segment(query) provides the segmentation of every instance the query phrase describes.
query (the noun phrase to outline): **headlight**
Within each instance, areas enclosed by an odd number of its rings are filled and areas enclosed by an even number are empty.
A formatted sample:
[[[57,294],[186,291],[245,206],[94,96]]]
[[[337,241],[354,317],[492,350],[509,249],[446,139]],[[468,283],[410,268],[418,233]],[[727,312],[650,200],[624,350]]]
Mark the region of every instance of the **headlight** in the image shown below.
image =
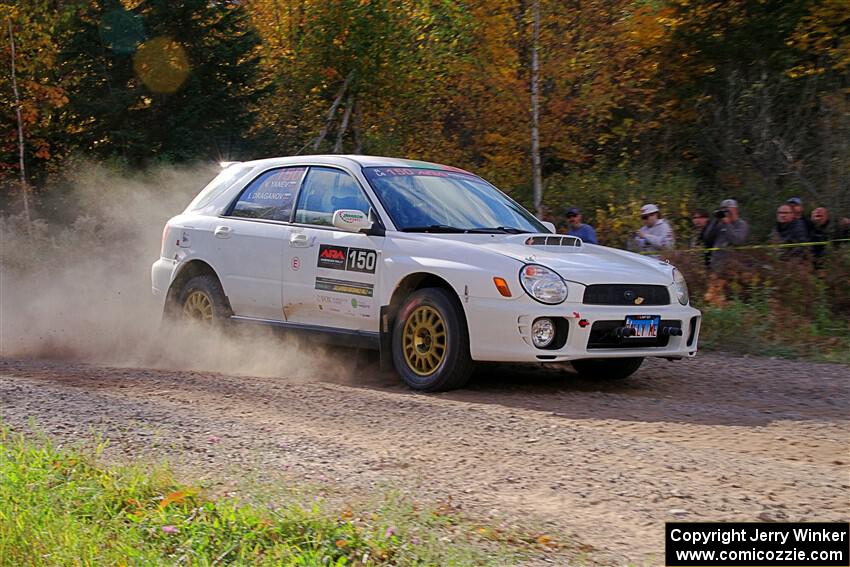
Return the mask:
[[[530,264],[523,266],[520,272],[520,282],[525,291],[533,298],[542,303],[552,305],[562,303],[567,297],[568,291],[566,283],[558,274],[546,267],[534,264]]]
[[[674,268],[673,271],[673,279],[678,301],[683,305],[687,305],[689,301],[689,297],[687,285],[684,277],[678,269]]]

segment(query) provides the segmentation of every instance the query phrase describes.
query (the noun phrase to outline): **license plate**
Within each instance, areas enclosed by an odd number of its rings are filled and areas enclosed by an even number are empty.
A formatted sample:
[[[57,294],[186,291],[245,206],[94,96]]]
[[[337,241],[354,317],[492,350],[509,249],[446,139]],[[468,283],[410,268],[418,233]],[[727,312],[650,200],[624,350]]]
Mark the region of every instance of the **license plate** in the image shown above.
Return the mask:
[[[626,316],[625,321],[625,326],[635,329],[635,334],[630,338],[656,338],[658,335],[658,330],[660,322],[660,316],[652,315],[636,315],[634,316]]]

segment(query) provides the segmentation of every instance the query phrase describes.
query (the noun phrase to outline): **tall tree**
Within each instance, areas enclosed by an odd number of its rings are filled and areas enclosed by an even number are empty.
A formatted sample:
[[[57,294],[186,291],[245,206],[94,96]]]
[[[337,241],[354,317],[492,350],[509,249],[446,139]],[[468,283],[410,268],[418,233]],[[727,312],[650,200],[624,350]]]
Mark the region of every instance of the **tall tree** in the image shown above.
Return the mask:
[[[69,26],[59,66],[67,92],[74,94],[60,117],[69,135],[67,144],[91,155],[123,157],[130,164],[143,164],[152,160],[227,159],[253,155],[253,145],[245,135],[253,123],[252,111],[263,93],[263,86],[259,80],[259,39],[250,22],[245,8],[239,3],[190,0],[177,3],[161,0],[139,3],[129,10],[118,0],[82,4]]]

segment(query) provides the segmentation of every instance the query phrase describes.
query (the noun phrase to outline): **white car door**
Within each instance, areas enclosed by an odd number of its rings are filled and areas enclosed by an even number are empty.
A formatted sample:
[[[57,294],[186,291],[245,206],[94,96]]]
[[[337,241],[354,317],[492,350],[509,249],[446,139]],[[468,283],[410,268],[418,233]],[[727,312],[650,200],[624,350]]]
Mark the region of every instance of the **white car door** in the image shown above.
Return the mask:
[[[284,279],[284,313],[288,322],[350,330],[375,332],[379,331],[378,276],[381,266],[381,254],[384,238],[340,230],[332,225],[334,211],[342,209],[356,209],[368,214],[370,203],[356,179],[347,172],[338,168],[313,166],[309,170],[299,195],[285,256]]]
[[[223,285],[235,315],[239,316],[276,321],[284,320],[282,304],[284,252],[288,244],[291,227],[289,222],[297,189],[306,171],[307,167],[284,167],[263,172],[246,185],[235,202],[225,214],[217,219],[213,230],[217,261]]]

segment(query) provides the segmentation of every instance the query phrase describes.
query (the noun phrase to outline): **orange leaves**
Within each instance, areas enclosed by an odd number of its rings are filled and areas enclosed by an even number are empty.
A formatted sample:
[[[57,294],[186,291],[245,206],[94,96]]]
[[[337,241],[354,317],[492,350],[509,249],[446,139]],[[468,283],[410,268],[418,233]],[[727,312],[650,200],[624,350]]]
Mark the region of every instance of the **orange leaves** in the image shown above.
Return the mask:
[[[186,490],[182,490],[173,492],[165,496],[160,502],[158,506],[160,510],[165,509],[169,505],[173,503],[178,504],[195,495],[194,491]]]

